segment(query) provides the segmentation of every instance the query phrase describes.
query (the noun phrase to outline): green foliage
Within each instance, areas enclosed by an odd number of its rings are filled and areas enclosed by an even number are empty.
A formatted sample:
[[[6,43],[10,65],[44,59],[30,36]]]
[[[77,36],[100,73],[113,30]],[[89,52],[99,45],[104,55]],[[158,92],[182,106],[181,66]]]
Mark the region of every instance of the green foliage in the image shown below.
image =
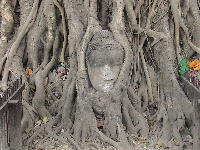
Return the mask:
[[[48,117],[44,117],[42,120],[43,123],[47,123],[49,120],[49,118]]]
[[[182,76],[184,76],[189,70],[190,69],[188,65],[188,60],[186,59],[182,59],[179,63],[180,67],[179,68],[179,74]]]

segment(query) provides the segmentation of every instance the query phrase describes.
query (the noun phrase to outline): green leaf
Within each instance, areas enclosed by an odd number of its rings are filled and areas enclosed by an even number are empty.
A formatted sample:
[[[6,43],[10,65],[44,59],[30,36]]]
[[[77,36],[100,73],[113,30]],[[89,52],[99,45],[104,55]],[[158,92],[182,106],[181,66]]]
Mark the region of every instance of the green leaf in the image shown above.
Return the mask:
[[[181,71],[182,70],[188,71],[189,69],[189,67],[184,65],[184,66],[181,67]]]
[[[44,117],[42,120],[43,123],[47,123],[49,120],[49,118],[48,117]]]
[[[188,60],[187,59],[183,59],[178,63],[180,64],[179,73],[179,74],[183,76],[184,75],[188,72],[186,71],[189,71]]]
[[[165,147],[165,144],[161,142],[158,142],[154,145],[157,145],[159,148],[164,147]]]
[[[185,75],[186,74],[188,70],[187,69],[183,69],[183,68],[179,70],[179,74],[181,75]]]
[[[180,146],[180,142],[174,139],[174,141],[173,141],[176,146]]]
[[[138,140],[141,141],[146,141],[148,139],[145,137],[138,137]]]
[[[179,63],[181,66],[184,65],[186,65],[187,64],[188,66],[188,60],[184,58],[185,59],[181,59]]]
[[[70,147],[66,144],[64,145],[63,146],[64,149],[66,149]]]

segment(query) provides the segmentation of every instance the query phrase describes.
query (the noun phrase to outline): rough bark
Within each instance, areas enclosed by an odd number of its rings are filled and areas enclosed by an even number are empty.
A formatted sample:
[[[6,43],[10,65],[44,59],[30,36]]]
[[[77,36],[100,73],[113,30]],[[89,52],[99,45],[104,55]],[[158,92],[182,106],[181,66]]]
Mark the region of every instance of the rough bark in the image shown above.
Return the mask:
[[[77,149],[79,148],[77,143],[88,141],[88,139],[98,139],[113,146],[118,149],[131,149],[131,145],[128,140],[130,135],[153,138],[166,143],[174,138],[182,143],[185,135],[181,134],[188,128],[193,129],[193,121],[191,116],[194,110],[189,97],[186,96],[179,82],[178,63],[184,57],[190,57],[194,54],[200,54],[200,23],[199,4],[197,0],[136,0],[132,1],[128,0],[80,0],[76,1],[72,0],[34,0],[30,1],[24,0],[15,1],[1,0],[0,53],[0,67],[1,87],[4,91],[9,81],[23,75],[23,80],[26,84],[26,89],[23,95],[24,101],[24,116],[22,122],[23,129],[30,124],[36,121],[36,118],[54,118],[51,125],[47,124],[49,135],[59,135],[68,138],[69,142],[74,144]],[[87,59],[86,53],[90,43],[95,36],[102,32],[109,32],[114,40],[124,49],[124,57],[120,72],[118,77],[111,92],[107,93],[96,91],[92,87],[88,74]],[[98,114],[95,109],[99,99],[104,99],[105,109],[103,116],[103,123],[99,122]],[[66,80],[59,80],[63,75],[54,75],[60,62],[69,69]],[[52,93],[54,88],[62,96],[58,97]],[[32,69],[33,73],[28,75],[24,72],[28,69]],[[61,135],[61,129],[65,129],[66,134]],[[157,124],[150,124],[152,117]],[[100,124],[103,129],[99,129]],[[73,135],[74,140],[70,137]],[[98,45],[104,44],[103,42]]]

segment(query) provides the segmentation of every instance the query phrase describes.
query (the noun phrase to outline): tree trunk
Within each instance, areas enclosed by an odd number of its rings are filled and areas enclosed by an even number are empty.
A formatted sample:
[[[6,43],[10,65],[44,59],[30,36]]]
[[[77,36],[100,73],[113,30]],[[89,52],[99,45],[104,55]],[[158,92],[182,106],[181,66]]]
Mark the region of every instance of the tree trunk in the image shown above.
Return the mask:
[[[81,143],[98,140],[103,143],[107,143],[117,149],[131,149],[134,144],[130,143],[132,137],[146,137],[154,141],[161,142],[166,145],[175,140],[183,145],[186,138],[191,135],[196,139],[200,136],[190,131],[198,125],[197,121],[199,112],[194,112],[199,104],[192,105],[192,101],[180,84],[179,63],[182,58],[194,56],[198,58],[200,51],[199,38],[200,27],[199,2],[195,0],[133,0],[80,0],[76,1],[70,0],[23,0],[16,1],[1,0],[0,53],[0,69],[1,87],[4,91],[11,80],[22,75],[27,88],[23,95],[24,113],[22,124],[22,128],[28,127],[27,123],[36,122],[38,118],[42,120],[47,117],[50,122],[44,125],[47,129],[48,136],[52,135],[57,138],[67,138],[78,150]],[[34,133],[31,142],[35,138]]]

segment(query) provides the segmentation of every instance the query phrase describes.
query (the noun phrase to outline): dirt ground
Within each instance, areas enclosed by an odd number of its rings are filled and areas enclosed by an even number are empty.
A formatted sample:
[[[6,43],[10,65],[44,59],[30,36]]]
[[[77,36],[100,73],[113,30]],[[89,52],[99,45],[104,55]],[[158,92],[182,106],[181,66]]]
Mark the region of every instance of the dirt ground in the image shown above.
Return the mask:
[[[160,143],[154,143],[147,140],[143,141],[137,141],[133,140],[133,142],[135,145],[133,148],[133,150],[191,150],[192,148],[192,147],[191,143],[184,143],[186,144],[182,146],[178,145],[171,144],[167,145],[163,145]],[[30,146],[26,146],[22,149],[25,150],[74,150],[70,145],[62,143],[57,140],[56,140],[53,138],[47,138],[49,139],[41,140],[43,139],[38,139],[33,142],[32,147]],[[85,150],[97,150],[97,146],[98,147],[98,150],[117,150],[112,147],[107,145],[95,146],[97,145],[86,143],[84,143],[86,144],[81,146],[83,147],[87,146],[87,148],[82,148]]]
[[[59,137],[60,139],[52,137],[53,136],[47,136],[47,133],[43,127],[39,125],[35,127],[30,131],[26,131],[28,132],[23,135],[24,141],[23,139],[24,143],[23,150],[75,150],[74,146],[68,142],[68,140],[64,138],[60,138],[62,137],[62,135],[56,136],[54,137]],[[150,135],[149,138],[131,136],[129,137],[129,141],[133,146],[133,150],[192,150],[192,145],[193,141],[190,135],[185,138],[183,143],[179,143],[178,141],[174,140],[172,140],[166,144],[159,142],[155,142],[157,141],[153,139],[149,139],[153,137],[153,133],[151,137]],[[115,148],[111,146],[106,143],[103,143],[97,140],[91,142],[88,141],[80,145],[79,145],[81,150],[116,150]],[[65,130],[61,131],[61,135],[63,131],[63,135]]]

